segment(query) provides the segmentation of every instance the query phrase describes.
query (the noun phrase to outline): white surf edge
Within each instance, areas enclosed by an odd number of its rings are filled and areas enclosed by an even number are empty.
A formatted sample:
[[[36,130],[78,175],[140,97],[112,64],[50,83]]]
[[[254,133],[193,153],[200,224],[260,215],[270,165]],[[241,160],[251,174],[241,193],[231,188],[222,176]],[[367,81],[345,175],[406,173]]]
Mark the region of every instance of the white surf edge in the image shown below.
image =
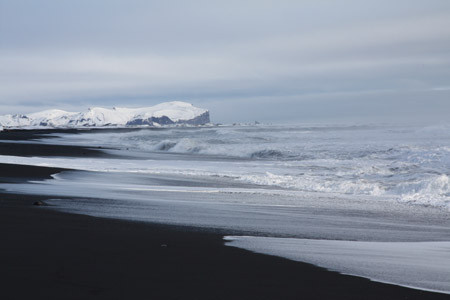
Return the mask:
[[[433,202],[408,201],[403,199],[404,195],[387,194],[377,195],[355,193],[351,194],[338,189],[322,190],[313,187],[322,186],[322,182],[306,180],[306,188],[298,187],[291,188],[283,182],[285,176],[289,179],[292,175],[283,176],[270,173],[265,166],[260,166],[256,163],[250,161],[242,162],[231,162],[225,161],[209,162],[185,161],[180,166],[180,160],[159,160],[155,159],[135,160],[120,158],[52,157],[26,157],[6,155],[0,155],[0,163],[15,164],[45,167],[63,168],[83,171],[102,172],[116,172],[166,175],[211,178],[228,178],[238,184],[246,184],[263,187],[259,190],[252,188],[259,193],[271,193],[275,195],[282,195],[305,196],[317,198],[321,196],[347,201],[365,199],[367,203],[374,202],[382,203],[414,205],[420,207],[432,207],[446,211],[450,211],[450,206],[446,199]],[[299,181],[303,181],[304,177],[298,177]],[[245,166],[243,171],[237,168]],[[312,188],[307,188],[311,182]],[[253,174],[248,174],[249,169]]]
[[[357,241],[326,240],[318,240],[294,238],[267,237],[259,236],[224,236],[223,238],[226,246],[240,248],[255,253],[279,257],[294,261],[311,264],[329,271],[336,272],[340,274],[354,276],[369,279],[370,281],[399,286],[423,291],[432,292],[450,295],[450,288],[447,290],[428,288],[409,284],[405,284],[390,280],[386,280],[370,276],[364,275],[356,271],[343,271],[333,267],[328,266],[322,263],[314,263],[307,259],[298,258],[294,258],[276,251],[273,251],[270,246],[273,245],[274,240],[295,240],[301,242],[313,241],[326,242],[344,242],[353,243]],[[450,248],[450,241],[448,242],[400,242],[403,244],[419,244],[440,243],[444,243]],[[262,247],[252,245],[252,241],[254,241],[258,239],[261,244],[266,244]],[[364,243],[381,243],[379,242],[361,242]],[[333,253],[329,254],[333,256]],[[301,248],[298,249],[300,252]]]

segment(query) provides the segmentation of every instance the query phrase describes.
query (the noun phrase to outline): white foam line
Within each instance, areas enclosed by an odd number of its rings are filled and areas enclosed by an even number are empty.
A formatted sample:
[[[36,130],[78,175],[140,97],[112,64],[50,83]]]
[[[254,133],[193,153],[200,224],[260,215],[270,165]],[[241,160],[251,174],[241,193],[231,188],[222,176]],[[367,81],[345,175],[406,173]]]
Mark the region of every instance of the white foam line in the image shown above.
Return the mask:
[[[169,192],[188,193],[221,193],[221,191],[219,190],[196,190],[178,189],[174,189],[154,188],[123,188],[123,190],[143,191],[147,191],[164,192]]]
[[[310,263],[343,274],[367,278],[373,281],[401,286],[420,290],[450,294],[450,242],[375,242],[331,240],[318,240],[291,238],[282,238],[247,236],[225,236],[226,245],[244,249],[257,253],[279,256],[292,260]]]

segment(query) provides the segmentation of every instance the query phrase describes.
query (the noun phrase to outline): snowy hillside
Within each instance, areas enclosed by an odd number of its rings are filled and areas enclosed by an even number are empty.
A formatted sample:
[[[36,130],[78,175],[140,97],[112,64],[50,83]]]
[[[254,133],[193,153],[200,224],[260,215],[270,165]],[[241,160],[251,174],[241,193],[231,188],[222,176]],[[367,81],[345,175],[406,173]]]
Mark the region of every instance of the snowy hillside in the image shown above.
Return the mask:
[[[113,126],[154,126],[178,124],[202,125],[210,122],[208,110],[195,107],[191,104],[185,102],[173,101],[159,104],[151,107],[141,108],[116,108],[110,109],[98,107],[91,108],[84,112],[69,112],[61,110],[50,110],[24,115],[8,115],[0,116],[0,127],[9,128],[40,127],[67,128]]]

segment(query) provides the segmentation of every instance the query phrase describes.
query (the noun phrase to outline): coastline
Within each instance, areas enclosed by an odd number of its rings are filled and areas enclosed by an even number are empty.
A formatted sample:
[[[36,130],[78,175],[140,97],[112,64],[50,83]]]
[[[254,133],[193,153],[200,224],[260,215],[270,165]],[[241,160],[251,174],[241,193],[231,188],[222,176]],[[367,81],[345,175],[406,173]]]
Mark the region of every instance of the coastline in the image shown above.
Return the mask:
[[[46,197],[9,194],[0,193],[0,232],[3,239],[0,255],[0,280],[1,284],[0,295],[2,299],[173,299],[448,299],[448,295],[406,288],[372,281],[363,278],[336,273],[308,264],[225,246],[222,232],[215,232],[197,228],[154,224],[100,218],[60,212],[45,206],[32,206],[34,201],[45,201]],[[0,164],[0,177],[2,181],[15,182],[32,179],[44,179],[61,170],[54,168],[23,166]],[[54,145],[54,150],[64,154],[64,149]],[[12,147],[20,148],[20,144],[11,143]]]
[[[263,299],[448,299],[448,295],[428,292],[375,282],[362,278],[340,274],[307,264],[224,246],[222,234],[191,228],[107,219],[64,213],[31,205],[42,197],[1,194],[0,208],[1,232],[4,241],[0,251],[2,269],[0,279],[3,286],[0,293],[3,299],[26,299],[31,298],[62,299]]]

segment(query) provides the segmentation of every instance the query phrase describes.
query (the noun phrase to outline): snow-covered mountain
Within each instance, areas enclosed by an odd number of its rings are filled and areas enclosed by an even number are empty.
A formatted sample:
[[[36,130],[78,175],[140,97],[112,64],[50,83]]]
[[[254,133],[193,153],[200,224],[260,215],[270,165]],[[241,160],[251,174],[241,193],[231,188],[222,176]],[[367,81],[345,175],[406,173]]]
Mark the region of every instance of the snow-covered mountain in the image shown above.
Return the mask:
[[[151,107],[141,108],[116,108],[110,109],[98,107],[91,108],[84,112],[69,112],[55,109],[24,115],[8,115],[0,116],[0,127],[9,128],[38,127],[67,128],[114,126],[140,126],[144,125],[151,126],[156,126],[178,124],[203,125],[210,122],[209,111],[205,109],[195,107],[191,104],[186,102],[174,101],[159,104]]]

